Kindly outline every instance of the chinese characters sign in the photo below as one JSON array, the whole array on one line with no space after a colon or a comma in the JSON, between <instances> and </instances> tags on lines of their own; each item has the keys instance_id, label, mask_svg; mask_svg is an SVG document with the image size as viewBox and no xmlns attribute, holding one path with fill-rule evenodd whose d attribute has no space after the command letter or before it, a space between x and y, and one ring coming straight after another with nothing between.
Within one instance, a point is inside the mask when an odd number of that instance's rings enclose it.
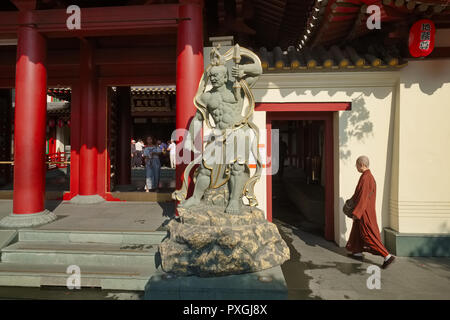
<instances>
[{"instance_id":1,"label":"chinese characters sign","mask_svg":"<svg viewBox=\"0 0 450 320\"><path fill-rule=\"evenodd\" d=\"M167 112L171 111L171 107L168 95L153 94L155 95L132 95L132 104L131 106L132 112L153 111L160 111Z\"/></svg>"},{"instance_id":2,"label":"chinese characters sign","mask_svg":"<svg viewBox=\"0 0 450 320\"><path fill-rule=\"evenodd\" d=\"M414 23L410 30L409 39L409 49L411 56L416 57L423 57L428 56L432 52L434 48L435 36L435 27L434 23L430 20L426 19L422 19Z\"/></svg>"}]
</instances>

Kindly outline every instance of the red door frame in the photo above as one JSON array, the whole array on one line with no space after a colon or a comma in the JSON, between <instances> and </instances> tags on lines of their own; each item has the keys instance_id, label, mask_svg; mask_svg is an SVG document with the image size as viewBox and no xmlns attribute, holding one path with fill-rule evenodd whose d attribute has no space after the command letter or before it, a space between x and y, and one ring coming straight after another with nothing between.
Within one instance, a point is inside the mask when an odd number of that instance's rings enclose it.
<instances>
[{"instance_id":1,"label":"red door frame","mask_svg":"<svg viewBox=\"0 0 450 320\"><path fill-rule=\"evenodd\" d=\"M351 102L337 102L335 103L257 103L255 111L266 111L267 157L267 164L271 163L271 137L272 121L277 120L321 120L325 122L325 175L325 225L324 236L326 240L334 241L334 150L333 127L333 112L344 110L351 110ZM267 219L272 222L272 184L271 165L266 165L267 169L266 182L267 210Z\"/></svg>"},{"instance_id":2,"label":"red door frame","mask_svg":"<svg viewBox=\"0 0 450 320\"><path fill-rule=\"evenodd\" d=\"M110 177L111 171L108 144L108 121L109 109L107 93L108 87L117 86L137 86L160 85L171 85L175 84L175 75L169 75L167 76L139 76L121 77L99 78L98 85L98 146L99 150L98 155L98 165L97 169L98 181L98 194L100 195L109 201L114 201L118 200L111 196L110 183Z\"/></svg>"}]
</instances>

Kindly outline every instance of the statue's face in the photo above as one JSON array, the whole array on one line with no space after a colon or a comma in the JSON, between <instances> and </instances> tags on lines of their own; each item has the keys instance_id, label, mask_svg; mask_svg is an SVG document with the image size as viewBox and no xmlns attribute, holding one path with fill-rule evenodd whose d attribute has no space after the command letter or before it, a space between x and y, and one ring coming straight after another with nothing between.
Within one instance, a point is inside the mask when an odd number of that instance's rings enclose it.
<instances>
[{"instance_id":1,"label":"statue's face","mask_svg":"<svg viewBox=\"0 0 450 320\"><path fill-rule=\"evenodd\" d=\"M226 82L227 81L226 72L226 68L216 67L212 67L210 73L210 80L213 87L216 88L222 87Z\"/></svg>"}]
</instances>

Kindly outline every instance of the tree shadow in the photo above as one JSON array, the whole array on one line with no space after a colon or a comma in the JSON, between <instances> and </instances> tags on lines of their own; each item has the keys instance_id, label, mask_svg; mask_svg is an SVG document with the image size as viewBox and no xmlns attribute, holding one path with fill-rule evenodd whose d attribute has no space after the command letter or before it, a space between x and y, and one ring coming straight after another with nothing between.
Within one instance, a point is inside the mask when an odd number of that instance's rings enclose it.
<instances>
[{"instance_id":1,"label":"tree shadow","mask_svg":"<svg viewBox=\"0 0 450 320\"><path fill-rule=\"evenodd\" d=\"M316 263L312 257L307 260L301 259L302 255L293 244L293 236L297 237L303 241L308 246L314 247L318 246L339 255L347 257L345 249L337 247L333 242L325 240L321 237L298 229L282 222L276 221L281 236L288 246L290 251L290 259L284 263L281 267L288 287L289 299L320 299L314 295L310 287L310 282L314 280L309 271L323 269L336 269L345 275L364 274L366 271L362 262L356 261L349 262L333 261L328 261L324 263ZM284 231L286 227L292 234Z\"/></svg>"},{"instance_id":2,"label":"tree shadow","mask_svg":"<svg viewBox=\"0 0 450 320\"><path fill-rule=\"evenodd\" d=\"M370 112L367 107L362 92L361 95L354 99L352 99L352 110L348 112L343 112L339 118L339 158L343 160L348 160L352 154L348 145L350 138L355 138L359 141L364 142L364 139L373 133L374 126L370 118Z\"/></svg>"}]
</instances>

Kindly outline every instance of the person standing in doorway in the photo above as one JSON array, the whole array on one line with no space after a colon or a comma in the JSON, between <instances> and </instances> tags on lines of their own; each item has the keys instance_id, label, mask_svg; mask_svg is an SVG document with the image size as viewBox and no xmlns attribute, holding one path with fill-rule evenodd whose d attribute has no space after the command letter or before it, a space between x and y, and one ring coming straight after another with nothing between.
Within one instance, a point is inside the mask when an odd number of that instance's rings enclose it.
<instances>
[{"instance_id":1,"label":"person standing in doorway","mask_svg":"<svg viewBox=\"0 0 450 320\"><path fill-rule=\"evenodd\" d=\"M142 160L144 143L143 143L142 139L138 139L138 141L135 145L136 151L136 156L135 163L137 167L139 167L143 166Z\"/></svg>"},{"instance_id":2,"label":"person standing in doorway","mask_svg":"<svg viewBox=\"0 0 450 320\"><path fill-rule=\"evenodd\" d=\"M146 192L153 190L158 191L159 182L160 176L160 171L161 165L160 160L160 156L162 152L161 148L157 145L155 139L152 137L147 137L147 145L144 150L144 156L146 167L146 183L145 188Z\"/></svg>"},{"instance_id":3,"label":"person standing in doorway","mask_svg":"<svg viewBox=\"0 0 450 320\"><path fill-rule=\"evenodd\" d=\"M167 144L161 140L158 139L157 142L157 146L161 149L162 153L160 157L160 161L162 166L165 167L167 164Z\"/></svg>"},{"instance_id":4,"label":"person standing in doorway","mask_svg":"<svg viewBox=\"0 0 450 320\"><path fill-rule=\"evenodd\" d=\"M167 147L167 144L164 142L160 140L157 140L157 144L161 149L163 152L166 151Z\"/></svg>"},{"instance_id":5,"label":"person standing in doorway","mask_svg":"<svg viewBox=\"0 0 450 320\"><path fill-rule=\"evenodd\" d=\"M136 159L135 160L136 152L136 142L133 138L131 141L131 148L130 146L131 154L131 166L133 169L136 165L135 161Z\"/></svg>"},{"instance_id":6,"label":"person standing in doorway","mask_svg":"<svg viewBox=\"0 0 450 320\"><path fill-rule=\"evenodd\" d=\"M176 145L174 141L172 140L171 139L167 148L170 154L170 165L173 170L176 166Z\"/></svg>"},{"instance_id":7,"label":"person standing in doorway","mask_svg":"<svg viewBox=\"0 0 450 320\"><path fill-rule=\"evenodd\" d=\"M359 260L363 259L363 251L382 256L384 259L382 266L383 269L387 268L396 258L389 253L382 243L376 217L375 205L376 203L376 182L369 168L369 160L367 156L359 156L356 162L356 168L361 175L355 191L350 201L353 205L352 216L353 224L350 236L346 248L350 252L349 256Z\"/></svg>"}]
</instances>

